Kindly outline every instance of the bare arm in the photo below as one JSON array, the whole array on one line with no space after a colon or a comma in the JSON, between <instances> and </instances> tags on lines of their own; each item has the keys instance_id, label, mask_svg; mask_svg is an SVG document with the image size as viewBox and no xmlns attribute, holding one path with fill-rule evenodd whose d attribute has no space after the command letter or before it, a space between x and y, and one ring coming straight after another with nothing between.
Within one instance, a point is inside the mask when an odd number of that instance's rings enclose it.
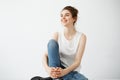
<instances>
[{"instance_id":1,"label":"bare arm","mask_svg":"<svg viewBox=\"0 0 120 80\"><path fill-rule=\"evenodd\" d=\"M50 71L50 69L48 65L48 55L47 51L46 51L43 56L43 61L42 59L43 65L44 66L46 71L49 73Z\"/></svg>"},{"instance_id":2,"label":"bare arm","mask_svg":"<svg viewBox=\"0 0 120 80\"><path fill-rule=\"evenodd\" d=\"M81 63L81 61L84 51L86 43L86 37L83 33L80 39L79 44L79 45L77 53L75 57L75 59L72 65L66 68L67 69L62 69L61 73L62 74L57 77L61 77L76 69Z\"/></svg>"}]
</instances>

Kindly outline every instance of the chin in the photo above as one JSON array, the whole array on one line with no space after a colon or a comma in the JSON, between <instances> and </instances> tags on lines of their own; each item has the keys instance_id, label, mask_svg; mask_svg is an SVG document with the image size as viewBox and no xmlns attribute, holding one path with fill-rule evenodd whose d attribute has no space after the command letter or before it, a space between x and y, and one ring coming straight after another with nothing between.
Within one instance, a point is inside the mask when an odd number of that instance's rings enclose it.
<instances>
[{"instance_id":1,"label":"chin","mask_svg":"<svg viewBox=\"0 0 120 80\"><path fill-rule=\"evenodd\" d=\"M69 26L66 25L62 25L67 28Z\"/></svg>"},{"instance_id":2,"label":"chin","mask_svg":"<svg viewBox=\"0 0 120 80\"><path fill-rule=\"evenodd\" d=\"M63 26L67 26L67 24L66 23L62 23Z\"/></svg>"},{"instance_id":3,"label":"chin","mask_svg":"<svg viewBox=\"0 0 120 80\"><path fill-rule=\"evenodd\" d=\"M66 26L68 25L63 24L63 26L67 27Z\"/></svg>"}]
</instances>

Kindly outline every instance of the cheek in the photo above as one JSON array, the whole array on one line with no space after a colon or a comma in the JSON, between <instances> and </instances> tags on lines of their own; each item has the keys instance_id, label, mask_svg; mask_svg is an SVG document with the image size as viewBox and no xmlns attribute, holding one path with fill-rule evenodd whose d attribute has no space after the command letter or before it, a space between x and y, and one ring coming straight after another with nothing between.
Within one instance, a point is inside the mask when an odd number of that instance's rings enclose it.
<instances>
[{"instance_id":1,"label":"cheek","mask_svg":"<svg viewBox=\"0 0 120 80\"><path fill-rule=\"evenodd\" d=\"M62 22L63 22L63 19L59 20Z\"/></svg>"},{"instance_id":2,"label":"cheek","mask_svg":"<svg viewBox=\"0 0 120 80\"><path fill-rule=\"evenodd\" d=\"M61 17L60 21L62 22L63 19Z\"/></svg>"},{"instance_id":3,"label":"cheek","mask_svg":"<svg viewBox=\"0 0 120 80\"><path fill-rule=\"evenodd\" d=\"M71 18L69 18L70 23L71 22L73 22L75 21Z\"/></svg>"},{"instance_id":4,"label":"cheek","mask_svg":"<svg viewBox=\"0 0 120 80\"><path fill-rule=\"evenodd\" d=\"M59 20L62 21L62 19Z\"/></svg>"}]
</instances>

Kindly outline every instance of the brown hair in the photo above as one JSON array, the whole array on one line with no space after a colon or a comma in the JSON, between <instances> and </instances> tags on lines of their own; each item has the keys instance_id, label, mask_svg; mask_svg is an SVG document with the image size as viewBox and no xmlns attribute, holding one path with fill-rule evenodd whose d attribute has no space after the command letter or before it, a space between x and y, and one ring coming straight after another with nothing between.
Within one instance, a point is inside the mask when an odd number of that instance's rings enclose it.
<instances>
[{"instance_id":1,"label":"brown hair","mask_svg":"<svg viewBox=\"0 0 120 80\"><path fill-rule=\"evenodd\" d=\"M71 11L69 12L73 15L72 16L75 20L74 24L73 22L74 25L77 20L78 11L75 7L69 6L67 6L63 8L62 11L65 10Z\"/></svg>"}]
</instances>

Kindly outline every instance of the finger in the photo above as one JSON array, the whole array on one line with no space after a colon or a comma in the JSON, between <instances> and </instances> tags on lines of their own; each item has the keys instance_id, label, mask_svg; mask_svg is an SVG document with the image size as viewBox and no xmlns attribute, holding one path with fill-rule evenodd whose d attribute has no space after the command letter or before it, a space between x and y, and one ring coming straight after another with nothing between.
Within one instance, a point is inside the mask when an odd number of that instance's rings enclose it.
<instances>
[{"instance_id":1,"label":"finger","mask_svg":"<svg viewBox=\"0 0 120 80\"><path fill-rule=\"evenodd\" d=\"M60 75L62 73L60 72L56 72L56 75Z\"/></svg>"},{"instance_id":2,"label":"finger","mask_svg":"<svg viewBox=\"0 0 120 80\"><path fill-rule=\"evenodd\" d=\"M60 76L61 75L56 75L56 78L59 78Z\"/></svg>"},{"instance_id":3,"label":"finger","mask_svg":"<svg viewBox=\"0 0 120 80\"><path fill-rule=\"evenodd\" d=\"M51 74L52 79L53 78L57 78L56 74Z\"/></svg>"},{"instance_id":4,"label":"finger","mask_svg":"<svg viewBox=\"0 0 120 80\"><path fill-rule=\"evenodd\" d=\"M54 66L51 70L51 71L55 71L55 70Z\"/></svg>"}]
</instances>

